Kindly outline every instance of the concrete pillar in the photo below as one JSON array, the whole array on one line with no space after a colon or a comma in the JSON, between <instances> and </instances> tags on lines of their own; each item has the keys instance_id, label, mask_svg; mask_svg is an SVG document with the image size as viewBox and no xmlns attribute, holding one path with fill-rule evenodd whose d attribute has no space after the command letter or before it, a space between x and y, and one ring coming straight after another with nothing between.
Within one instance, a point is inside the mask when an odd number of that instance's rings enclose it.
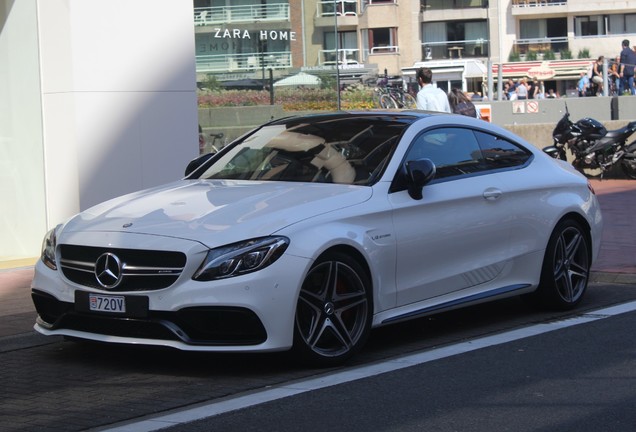
<instances>
[{"instance_id":1,"label":"concrete pillar","mask_svg":"<svg viewBox=\"0 0 636 432\"><path fill-rule=\"evenodd\" d=\"M0 123L0 136L10 138L5 145L10 156L22 152L17 148L23 145L19 136L13 137L12 132L31 127L40 132L39 143L28 150L32 164L21 167L16 183L30 182L37 193L13 198L16 202L4 202L0 223L0 260L7 256L39 254L40 241L46 230L76 213L110 198L181 178L186 162L198 155L194 32L192 3L179 0L5 0L4 27L0 26L0 42L27 24L29 38L38 38L27 46L18 36L0 46L0 54L8 51L16 61L27 55L33 60L23 62L31 67L24 73L37 73L39 79L29 81L35 89L38 108L8 125ZM30 207L42 206L43 211L24 224L14 212L23 200ZM0 97L17 79L11 65L4 64L9 74L0 74ZM20 106L21 100L10 100L0 113Z\"/></svg>"}]
</instances>

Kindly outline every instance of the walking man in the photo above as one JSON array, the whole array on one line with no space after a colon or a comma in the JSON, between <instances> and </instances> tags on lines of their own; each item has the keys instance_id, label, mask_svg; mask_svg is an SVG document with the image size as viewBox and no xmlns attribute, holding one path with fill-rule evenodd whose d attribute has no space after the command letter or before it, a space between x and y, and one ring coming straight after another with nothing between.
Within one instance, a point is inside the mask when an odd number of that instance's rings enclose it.
<instances>
[{"instance_id":1,"label":"walking man","mask_svg":"<svg viewBox=\"0 0 636 432\"><path fill-rule=\"evenodd\" d=\"M419 68L416 73L416 77L420 88L421 88L417 94L417 109L450 113L451 111L447 96L445 92L439 88L433 86L432 81L433 72L428 68Z\"/></svg>"}]
</instances>

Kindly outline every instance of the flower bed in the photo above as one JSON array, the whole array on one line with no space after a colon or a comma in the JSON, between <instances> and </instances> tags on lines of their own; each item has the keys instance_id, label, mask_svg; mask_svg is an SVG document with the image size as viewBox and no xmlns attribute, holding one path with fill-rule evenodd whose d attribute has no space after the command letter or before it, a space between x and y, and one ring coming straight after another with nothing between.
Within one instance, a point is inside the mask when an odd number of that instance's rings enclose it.
<instances>
[{"instance_id":1,"label":"flower bed","mask_svg":"<svg viewBox=\"0 0 636 432\"><path fill-rule=\"evenodd\" d=\"M337 96L335 90L323 89L297 88L295 89L274 89L275 104L282 106L285 111L308 111L335 110L337 106ZM227 107L270 105L270 91L240 90L219 90L199 95L198 102L200 108ZM374 108L373 99L373 89L360 85L349 87L341 92L341 108L346 110L357 109L369 109Z\"/></svg>"}]
</instances>

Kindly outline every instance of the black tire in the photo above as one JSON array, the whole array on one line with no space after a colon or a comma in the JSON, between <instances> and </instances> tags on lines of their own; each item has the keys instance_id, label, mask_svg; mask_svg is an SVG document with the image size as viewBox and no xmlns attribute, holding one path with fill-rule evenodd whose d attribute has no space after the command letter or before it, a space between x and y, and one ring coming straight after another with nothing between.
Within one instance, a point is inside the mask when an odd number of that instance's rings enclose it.
<instances>
[{"instance_id":1,"label":"black tire","mask_svg":"<svg viewBox=\"0 0 636 432\"><path fill-rule=\"evenodd\" d=\"M624 158L621 162L621 167L624 173L628 178L632 179L636 179L636 142L633 142L626 146Z\"/></svg>"},{"instance_id":2,"label":"black tire","mask_svg":"<svg viewBox=\"0 0 636 432\"><path fill-rule=\"evenodd\" d=\"M373 312L371 286L368 275L357 261L342 252L331 252L318 259L307 275L300 291L295 317L294 350L304 361L317 366L332 366L340 364L359 351L366 341L370 331Z\"/></svg>"},{"instance_id":3,"label":"black tire","mask_svg":"<svg viewBox=\"0 0 636 432\"><path fill-rule=\"evenodd\" d=\"M622 169L624 173L628 178L632 179L636 179L636 159L630 159L624 159L621 164Z\"/></svg>"},{"instance_id":4,"label":"black tire","mask_svg":"<svg viewBox=\"0 0 636 432\"><path fill-rule=\"evenodd\" d=\"M577 306L581 301L587 288L591 263L589 240L580 224L573 220L563 220L555 228L548 243L542 268L540 284L533 296L541 306L558 310L570 310Z\"/></svg>"}]
</instances>

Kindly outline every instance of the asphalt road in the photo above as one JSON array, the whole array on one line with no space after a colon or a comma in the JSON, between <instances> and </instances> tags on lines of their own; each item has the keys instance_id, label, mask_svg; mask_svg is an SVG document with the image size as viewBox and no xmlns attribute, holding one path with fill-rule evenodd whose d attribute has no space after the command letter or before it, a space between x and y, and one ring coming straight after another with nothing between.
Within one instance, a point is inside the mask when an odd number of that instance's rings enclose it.
<instances>
[{"instance_id":1,"label":"asphalt road","mask_svg":"<svg viewBox=\"0 0 636 432\"><path fill-rule=\"evenodd\" d=\"M165 430L170 432L247 431L311 432L316 431L431 431L444 432L495 431L536 432L573 431L583 432L614 431L634 431L636 426L636 340L632 337L636 322L636 312L622 315L458 355L392 372L275 401Z\"/></svg>"},{"instance_id":2,"label":"asphalt road","mask_svg":"<svg viewBox=\"0 0 636 432\"><path fill-rule=\"evenodd\" d=\"M617 422L629 422L630 428L621 428L622 423L594 430L635 430L636 424L625 407L636 406L632 390L635 379L633 330L634 313L451 357L331 388L314 391L191 424L177 426L173 430L462 430L591 430L596 423L583 421L595 411ZM328 378L330 374L405 356L541 323L550 322L608 306L636 300L634 285L592 282L584 302L572 315L536 311L518 299L510 299L374 330L366 349L346 367L330 369L307 369L287 354L245 355L221 355L186 353L156 349L67 342L28 334L0 340L0 383L0 423L2 431L74 431L110 427L206 403L251 393L313 377ZM601 398L619 402L613 411L599 406ZM591 429L569 429L577 420ZM520 428L524 421L538 425L534 428ZM138 431L134 423L121 430Z\"/></svg>"}]
</instances>

